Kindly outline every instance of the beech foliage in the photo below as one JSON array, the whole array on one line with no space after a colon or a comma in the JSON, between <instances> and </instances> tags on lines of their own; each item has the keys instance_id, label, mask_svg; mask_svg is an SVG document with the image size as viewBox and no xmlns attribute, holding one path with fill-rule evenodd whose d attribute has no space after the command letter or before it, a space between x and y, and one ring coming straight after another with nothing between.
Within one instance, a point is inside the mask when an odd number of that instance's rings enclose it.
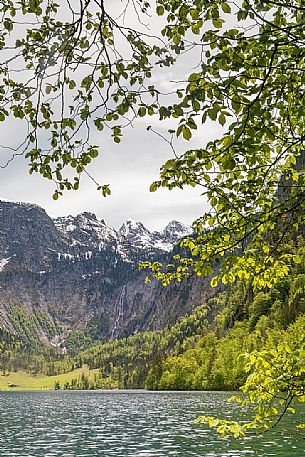
<instances>
[{"instance_id":1,"label":"beech foliage","mask_svg":"<svg viewBox=\"0 0 305 457\"><path fill-rule=\"evenodd\" d=\"M124 131L137 117L156 116L162 121L175 120L175 127L168 132L167 142L173 146L174 137L185 139L185 151L166 162L151 189L199 186L210 205L210 211L199 215L194 224L195 238L186 239L183 244L190 255L178 257L169 268L156 263L149 265L155 276L165 284L193 273L200 275L216 274L213 284L252 277L257 287L269 287L287 274L292 263L300 261L293 252L283 249L284 242L301 226L304 209L304 184L302 151L304 147L304 0L276 1L247 0L236 2L217 0L159 0L155 3L143 0L123 0L118 14L112 1L2 0L0 7L0 121L5 125L13 116L27 125L27 133L21 144L11 153L24 155L29 163L30 173L36 172L55 183L54 200L66 190L79 189L81 174L88 173L87 166L99 155L99 147L91 141L94 134L110 135L115 143L120 143ZM168 98L158 86L159 74L183 59L186 63L184 79L175 85ZM213 122L222 126L222 134L214 140L194 149L191 142L193 132ZM109 183L98 182L91 177L104 197L110 194ZM150 21L159 24L156 33L149 32Z\"/></svg>"}]
</instances>

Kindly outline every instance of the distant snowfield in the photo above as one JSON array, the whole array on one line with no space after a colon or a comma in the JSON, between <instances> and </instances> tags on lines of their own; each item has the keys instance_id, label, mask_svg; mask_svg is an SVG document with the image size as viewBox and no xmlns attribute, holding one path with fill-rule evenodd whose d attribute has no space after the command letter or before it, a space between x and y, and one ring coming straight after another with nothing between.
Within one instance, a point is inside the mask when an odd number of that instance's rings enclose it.
<instances>
[{"instance_id":1,"label":"distant snowfield","mask_svg":"<svg viewBox=\"0 0 305 457\"><path fill-rule=\"evenodd\" d=\"M86 244L89 238L91 242L95 242L100 250L103 247L104 243L111 242L115 245L118 252L125 253L124 247L126 242L133 247L143 250L152 249L157 249L163 251L170 252L180 239L193 233L192 228L178 221L172 221L161 231L149 231L142 223L130 218L124 222L118 231L106 225L105 220L97 218L94 213L85 212L75 216L70 215L53 219L54 223L58 230L69 238L71 246ZM60 252L58 260L65 259L66 254Z\"/></svg>"},{"instance_id":2,"label":"distant snowfield","mask_svg":"<svg viewBox=\"0 0 305 457\"><path fill-rule=\"evenodd\" d=\"M12 257L10 257L6 258L0 259L0 271L2 271L7 263L9 263L9 262L11 258Z\"/></svg>"}]
</instances>

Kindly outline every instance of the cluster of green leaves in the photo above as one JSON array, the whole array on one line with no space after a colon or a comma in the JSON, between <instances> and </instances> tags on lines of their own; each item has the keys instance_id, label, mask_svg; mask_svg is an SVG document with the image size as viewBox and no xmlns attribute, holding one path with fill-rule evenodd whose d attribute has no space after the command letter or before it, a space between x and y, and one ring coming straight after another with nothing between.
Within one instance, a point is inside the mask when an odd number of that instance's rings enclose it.
<instances>
[{"instance_id":1,"label":"cluster of green leaves","mask_svg":"<svg viewBox=\"0 0 305 457\"><path fill-rule=\"evenodd\" d=\"M90 142L91 132L108 130L115 143L120 143L123 128L130 124L135 116L153 115L157 111L155 87L145 84L151 78L153 66L170 66L174 60L161 38L150 37L146 30L142 33L127 26L124 18L128 9L135 6L139 15L145 15L149 4L140 0L133 2L125 1L123 15L116 19L110 14L104 1L80 1L76 6L68 1L58 2L54 0L6 0L1 2L0 49L1 60L0 71L0 123L14 118L27 124L28 132L17 152L25 155L30 164L30 173L37 172L47 179L53 180L56 185L53 197L56 201L64 190L78 189L81 175L99 153L98 147ZM104 196L110 195L109 184L99 184L92 178ZM66 172L70 169L74 176Z\"/></svg>"},{"instance_id":2,"label":"cluster of green leaves","mask_svg":"<svg viewBox=\"0 0 305 457\"><path fill-rule=\"evenodd\" d=\"M262 351L243 355L245 360L244 364L245 370L248 375L247 379L241 390L246 396L241 397L235 396L229 400L238 402L243 406L251 406L254 413L253 421L241 423L205 416L198 417L196 422L205 423L214 428L222 436L231 434L235 437L243 437L248 430L261 433L274 427L287 412L295 413L295 402L305 403L305 319L303 315L284 332L274 334L268 339L267 348ZM297 428L305 428L305 424L299 424Z\"/></svg>"},{"instance_id":3,"label":"cluster of green leaves","mask_svg":"<svg viewBox=\"0 0 305 457\"><path fill-rule=\"evenodd\" d=\"M142 23L152 12L151 2L124 0L121 15L115 20L106 2L80 1L77 8L68 1L58 3L54 0L6 0L1 3L0 51L4 56L0 68L0 122L13 117L28 123L28 134L18 151L25 154L30 163L30 172L37 172L56 183L55 200L66 189L78 189L81 175L100 152L90 140L91 131L109 130L115 144L120 142L123 130L136 117L159 115L160 120L174 119L177 125L168 133L189 142L194 131L208 122L216 122L224 129L219 138L171 159L162 167L160 179L151 185L151 190L199 185L210 204L210 210L193 223L197 238L186 239L183 245L191 255L175 259L180 263L168 271L158 264L147 265L163 283L182 278L193 272L201 277L216 272L224 283L253 276L256 287L269 287L286 276L291 265L298 260L293 253L281 248L298 229L304 213L304 113L304 9L302 0L294 0L288 3L256 0L244 0L239 4L224 0L156 0L156 13L162 20L159 36L150 36ZM152 80L156 68L167 67L189 51L199 59L196 70L186 68L186 82L177 85L175 94L171 93L170 104ZM139 22L134 30L125 23L130 8L134 8ZM111 194L109 184L96 184L104 196ZM72 168L73 178L65 172ZM215 262L222 266L215 270Z\"/></svg>"},{"instance_id":4,"label":"cluster of green leaves","mask_svg":"<svg viewBox=\"0 0 305 457\"><path fill-rule=\"evenodd\" d=\"M196 71L189 74L186 87L176 92L180 100L162 112L162 118L178 118L176 134L190 140L193 131L208 120L219 123L223 128L223 135L197 149L190 149L181 156L170 160L162 167L160 179L151 186L152 192L161 187L171 188L200 185L212 208L194 223L196 238L186 239L182 244L191 254L186 258L176 258L181 264L177 267L164 268L158 263L143 265L150 268L155 276L165 284L174 279L179 280L193 272L201 276L218 273L214 286L220 278L223 283L253 277L255 287L269 287L286 276L291 265L299 260L293 252L283 249L283 245L296 233L303 221L304 207L304 114L303 110L304 76L304 8L301 0L285 3L253 1L245 0L238 5L222 0L209 1L205 0L192 1L158 0L158 15L166 16L167 24L162 32L172 43L172 48L176 54L198 49L199 63Z\"/></svg>"},{"instance_id":5,"label":"cluster of green leaves","mask_svg":"<svg viewBox=\"0 0 305 457\"><path fill-rule=\"evenodd\" d=\"M160 362L152 367L146 381L146 387L151 389L172 390L236 390L243 385L247 377L243 361L239 356L247 351L262 350L266 344L267 336L275 334L274 338L281 338L281 331L294 321L296 317L305 311L304 305L300 307L296 294L296 286L300 293L304 285L304 276L303 269L299 266L289 278L284 280L269 291L253 293L252 285L243 281L220 293L214 298L208 301L207 306L208 332L196 337L184 338L182 344L176 346L176 350L169 354Z\"/></svg>"}]
</instances>

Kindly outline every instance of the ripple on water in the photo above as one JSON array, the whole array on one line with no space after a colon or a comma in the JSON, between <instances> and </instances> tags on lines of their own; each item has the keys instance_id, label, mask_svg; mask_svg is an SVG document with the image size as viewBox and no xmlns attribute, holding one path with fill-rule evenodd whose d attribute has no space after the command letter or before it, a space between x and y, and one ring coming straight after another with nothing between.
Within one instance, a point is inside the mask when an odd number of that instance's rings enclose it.
<instances>
[{"instance_id":1,"label":"ripple on water","mask_svg":"<svg viewBox=\"0 0 305 457\"><path fill-rule=\"evenodd\" d=\"M248 438L242 441L228 439L222 440L213 432L194 424L193 419L200 414L207 414L228 417L236 413L226 401L230 394L219 392L188 393L184 392L151 393L135 392L57 392L0 392L0 457L9 457L164 457L246 457L250 456L265 457L303 457L305 441L300 433L291 428L288 433L284 426L261 438Z\"/></svg>"}]
</instances>

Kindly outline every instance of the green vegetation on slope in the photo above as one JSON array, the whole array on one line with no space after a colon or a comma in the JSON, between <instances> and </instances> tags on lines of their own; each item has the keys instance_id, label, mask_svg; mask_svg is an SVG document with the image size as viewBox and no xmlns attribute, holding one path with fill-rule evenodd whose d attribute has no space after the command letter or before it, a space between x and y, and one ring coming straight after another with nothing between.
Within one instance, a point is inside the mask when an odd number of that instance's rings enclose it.
<instances>
[{"instance_id":1,"label":"green vegetation on slope","mask_svg":"<svg viewBox=\"0 0 305 457\"><path fill-rule=\"evenodd\" d=\"M38 375L35 376L28 373L20 371L7 374L0 374L0 390L39 390L54 389L56 385L62 389L67 383L71 383L75 380L87 380L88 384L88 388L95 387L95 380L98 375L98 370L90 370L85 365L83 368L74 370L70 372L54 376Z\"/></svg>"},{"instance_id":2,"label":"green vegetation on slope","mask_svg":"<svg viewBox=\"0 0 305 457\"><path fill-rule=\"evenodd\" d=\"M218 295L179 320L176 324L159 331L140 333L105 343L97 341L93 342L87 331L72 331L65 342L69 353L64 355L58 348L39 348L36 341L31 345L31 325L18 338L1 329L0 358L0 368L5 373L20 370L34 374L56 375L70 372L85 365L96 370L94 383L76 376L69 377L60 387L69 389L82 388L141 388L171 390L237 389L245 382L247 375L238 356L244 352L259 351L283 338L285 329L299 316L305 312L305 260L304 247L299 247L298 254L300 260L288 277L277 283L272 289L254 292L250 282L242 281L218 293ZM26 327L26 317L17 310L13 310L17 319Z\"/></svg>"},{"instance_id":3,"label":"green vegetation on slope","mask_svg":"<svg viewBox=\"0 0 305 457\"><path fill-rule=\"evenodd\" d=\"M151 389L197 389L238 389L245 381L247 375L243 368L243 363L238 357L241 353L264 349L265 345L275 344L284 337L286 328L300 315L305 312L305 266L304 249L300 248L298 252L301 261L294 268L290 275L280 281L271 289L254 293L250 282L241 281L237 284L222 292L171 327L158 332L148 332L104 344L96 344L85 351L81 355L83 362L94 368L100 367L101 377L109 377L118 382L119 387L135 388L144 387Z\"/></svg>"}]
</instances>

